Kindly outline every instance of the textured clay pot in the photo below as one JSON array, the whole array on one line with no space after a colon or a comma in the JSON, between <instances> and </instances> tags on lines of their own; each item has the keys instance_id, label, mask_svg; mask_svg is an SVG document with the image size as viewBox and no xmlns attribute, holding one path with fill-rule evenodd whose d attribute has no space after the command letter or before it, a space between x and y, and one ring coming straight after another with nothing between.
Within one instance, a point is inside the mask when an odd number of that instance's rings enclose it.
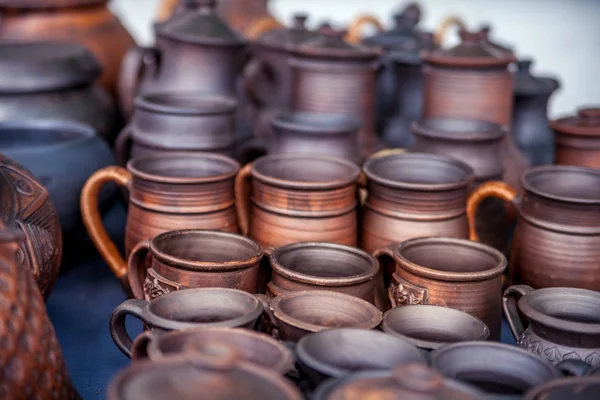
<instances>
[{"instance_id":1,"label":"textured clay pot","mask_svg":"<svg viewBox=\"0 0 600 400\"><path fill-rule=\"evenodd\" d=\"M600 168L599 153L600 155L600 108L587 108L579 110L576 116L566 117L552 121L551 126L554 131L554 136L556 147L556 163L566 165L575 165L593 168Z\"/></svg>"}]
</instances>

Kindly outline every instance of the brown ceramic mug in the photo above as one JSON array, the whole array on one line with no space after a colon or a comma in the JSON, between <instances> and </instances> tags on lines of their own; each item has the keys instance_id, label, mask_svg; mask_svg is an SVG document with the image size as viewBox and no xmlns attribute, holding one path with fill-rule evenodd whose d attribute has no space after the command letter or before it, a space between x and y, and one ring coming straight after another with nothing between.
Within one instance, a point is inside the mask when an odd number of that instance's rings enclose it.
<instances>
[{"instance_id":1,"label":"brown ceramic mug","mask_svg":"<svg viewBox=\"0 0 600 400\"><path fill-rule=\"evenodd\" d=\"M482 320L490 328L490 338L499 341L502 311L501 299L502 287L502 273L506 269L507 261L504 255L490 246L462 239L436 237L409 239L397 245L391 245L374 252L376 257L388 256L394 259L396 264L388 291L389 301L392 308L408 305L427 304L443 306L457 309L468 313Z\"/></svg>"},{"instance_id":2,"label":"brown ceramic mug","mask_svg":"<svg viewBox=\"0 0 600 400\"><path fill-rule=\"evenodd\" d=\"M81 213L90 237L113 272L125 284L127 280L127 263L107 234L98 211L98 196L103 186L111 182L115 182L129 191L129 202L125 241L125 252L127 257L137 243L144 239L149 239L163 232L179 229L206 229L238 232L234 203L234 179L239 169L239 164L234 160L226 156L213 154L180 154L152 156L135 159L128 162L127 169L114 166L101 169L92 175L81 192Z\"/></svg>"},{"instance_id":3,"label":"brown ceramic mug","mask_svg":"<svg viewBox=\"0 0 600 400\"><path fill-rule=\"evenodd\" d=\"M262 157L242 168L236 179L236 205L240 229L243 234L256 240L265 248L270 249L291 243L309 241L330 242L353 246L357 244L357 183L360 173L360 168L350 161L341 159L307 155L280 155Z\"/></svg>"}]
</instances>

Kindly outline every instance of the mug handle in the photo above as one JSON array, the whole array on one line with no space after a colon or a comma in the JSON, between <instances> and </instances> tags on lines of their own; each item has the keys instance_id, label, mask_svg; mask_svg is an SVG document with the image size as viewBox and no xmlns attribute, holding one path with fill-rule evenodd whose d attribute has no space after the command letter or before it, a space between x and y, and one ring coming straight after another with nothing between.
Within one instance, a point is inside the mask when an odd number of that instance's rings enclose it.
<instances>
[{"instance_id":1,"label":"mug handle","mask_svg":"<svg viewBox=\"0 0 600 400\"><path fill-rule=\"evenodd\" d=\"M147 350L148 346L150 342L165 334L162 332L151 330L145 330L133 340L131 347L130 358L133 360L141 360L149 358Z\"/></svg>"},{"instance_id":2,"label":"mug handle","mask_svg":"<svg viewBox=\"0 0 600 400\"><path fill-rule=\"evenodd\" d=\"M476 188L470 195L468 199L466 208L469 228L469 235L470 240L478 242L480 241L475 228L475 222L477 210L480 204L486 199L492 197L498 198L510 203L514 202L517 195L517 191L502 181L489 181L491 182L486 182Z\"/></svg>"},{"instance_id":3,"label":"mug handle","mask_svg":"<svg viewBox=\"0 0 600 400\"><path fill-rule=\"evenodd\" d=\"M118 165L125 167L130 155L131 149L132 138L132 134L133 128L131 122L123 128L117 137L115 141L115 151Z\"/></svg>"},{"instance_id":4,"label":"mug handle","mask_svg":"<svg viewBox=\"0 0 600 400\"><path fill-rule=\"evenodd\" d=\"M156 66L158 59L158 50L153 47L142 47L137 45L130 48L125 55L121 63L120 71L117 83L117 94L122 114L129 119L133 112L134 100L139 88L140 79L144 74L149 65ZM147 57L151 57L150 61Z\"/></svg>"},{"instance_id":5,"label":"mug handle","mask_svg":"<svg viewBox=\"0 0 600 400\"><path fill-rule=\"evenodd\" d=\"M441 46L450 29L454 26L458 27L461 30L466 30L466 25L462 19L456 16L448 16L443 19L438 28L434 34L434 39L437 45Z\"/></svg>"},{"instance_id":6,"label":"mug handle","mask_svg":"<svg viewBox=\"0 0 600 400\"><path fill-rule=\"evenodd\" d=\"M384 28L382 24L375 16L366 14L362 14L350 23L345 39L348 43L353 44L357 44L361 41L362 33L362 29L364 25L371 24L375 26L378 32L382 32Z\"/></svg>"},{"instance_id":7,"label":"mug handle","mask_svg":"<svg viewBox=\"0 0 600 400\"><path fill-rule=\"evenodd\" d=\"M145 239L138 243L131 252L127 266L127 279L133 296L138 299L145 299L143 288L146 277L147 266L146 262L146 258L150 250L150 240Z\"/></svg>"},{"instance_id":8,"label":"mug handle","mask_svg":"<svg viewBox=\"0 0 600 400\"><path fill-rule=\"evenodd\" d=\"M248 236L250 219L250 211L251 207L250 203L251 187L251 175L252 163L248 163L240 170L235 180L235 200L236 212L238 220L238 225L243 236Z\"/></svg>"},{"instance_id":9,"label":"mug handle","mask_svg":"<svg viewBox=\"0 0 600 400\"><path fill-rule=\"evenodd\" d=\"M109 325L111 336L115 344L127 357L131 358L132 354L132 346L133 342L126 329L125 323L125 319L127 315L135 316L143 322L146 322L142 316L143 309L147 306L148 302L138 299L129 299L120 304L113 312L110 319Z\"/></svg>"},{"instance_id":10,"label":"mug handle","mask_svg":"<svg viewBox=\"0 0 600 400\"><path fill-rule=\"evenodd\" d=\"M132 179L131 173L122 167L110 166L99 170L92 174L82 189L80 202L81 213L84 224L91 239L98 250L110 268L126 287L127 277L127 264L115 244L110 238L103 224L98 204L99 194L103 186L108 183L114 182L123 187L128 188Z\"/></svg>"},{"instance_id":11,"label":"mug handle","mask_svg":"<svg viewBox=\"0 0 600 400\"><path fill-rule=\"evenodd\" d=\"M376 250L372 254L377 260L379 264L379 269L374 279L374 293L375 297L374 301L376 306L383 312L389 310L391 303L388 293L388 288L395 268L394 251L396 244L392 244ZM385 269L385 263L382 262L384 258L390 258L393 262L393 268L391 271Z\"/></svg>"},{"instance_id":12,"label":"mug handle","mask_svg":"<svg viewBox=\"0 0 600 400\"><path fill-rule=\"evenodd\" d=\"M518 340L525 331L525 327L519 313L517 306L518 300L522 297L534 291L532 287L525 285L514 285L509 287L503 292L502 305L505 316L515 339Z\"/></svg>"},{"instance_id":13,"label":"mug handle","mask_svg":"<svg viewBox=\"0 0 600 400\"><path fill-rule=\"evenodd\" d=\"M258 108L261 108L265 106L265 102L261 98L258 93L257 86L257 79L266 68L266 64L260 59L254 58L248 63L244 69L243 74L243 82L244 90L248 98L253 105Z\"/></svg>"},{"instance_id":14,"label":"mug handle","mask_svg":"<svg viewBox=\"0 0 600 400\"><path fill-rule=\"evenodd\" d=\"M255 297L261 302L263 309L263 315L271 326L272 327L271 332L272 336L276 336L278 335L272 331L278 329L277 322L273 312L270 307L271 298L263 294L255 294Z\"/></svg>"}]
</instances>

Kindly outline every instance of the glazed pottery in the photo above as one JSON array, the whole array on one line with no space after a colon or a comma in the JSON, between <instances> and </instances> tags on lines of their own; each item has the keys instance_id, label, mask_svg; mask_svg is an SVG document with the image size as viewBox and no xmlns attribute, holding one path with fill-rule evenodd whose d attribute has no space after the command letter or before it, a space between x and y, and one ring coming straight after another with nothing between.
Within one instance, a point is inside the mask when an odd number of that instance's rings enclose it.
<instances>
[{"instance_id":1,"label":"glazed pottery","mask_svg":"<svg viewBox=\"0 0 600 400\"><path fill-rule=\"evenodd\" d=\"M127 263L107 234L99 214L97 204L100 191L106 183L115 182L129 191L129 203L125 239L125 255L128 257L133 248L142 240L152 238L160 233L180 229L204 229L234 232L238 230L234 205L234 178L239 169L239 164L231 158L221 155L201 153L195 154L176 153L167 155L143 157L129 161L126 169L114 166L101 169L92 175L81 192L81 213L90 237L111 269L127 288Z\"/></svg>"},{"instance_id":2,"label":"glazed pottery","mask_svg":"<svg viewBox=\"0 0 600 400\"><path fill-rule=\"evenodd\" d=\"M503 306L505 314L518 345L542 357L555 364L565 360L580 360L592 366L600 365L600 293L590 290L570 288L550 288L534 290L531 286L517 285L508 288L505 292L503 298Z\"/></svg>"},{"instance_id":3,"label":"glazed pottery","mask_svg":"<svg viewBox=\"0 0 600 400\"><path fill-rule=\"evenodd\" d=\"M20 248L17 254L17 264L31 272L43 296L47 298L60 270L62 251L62 235L58 216L56 210L52 204L48 191L25 167L0 153L0 219L8 228L17 228L24 234L25 238L20 244Z\"/></svg>"},{"instance_id":4,"label":"glazed pottery","mask_svg":"<svg viewBox=\"0 0 600 400\"><path fill-rule=\"evenodd\" d=\"M295 349L299 368L312 387L316 387L328 378L338 378L346 376L354 372L369 370L388 370L401 364L418 363L423 365L427 364L425 356L421 351L406 341L380 332L345 328L347 329L332 329L308 335L299 340Z\"/></svg>"},{"instance_id":5,"label":"glazed pottery","mask_svg":"<svg viewBox=\"0 0 600 400\"><path fill-rule=\"evenodd\" d=\"M489 328L479 319L465 312L459 311L451 308L431 305L408 305L389 310L383 315L382 328L384 332L404 339L421 349L428 350L433 350L450 343L477 340L486 340L490 333Z\"/></svg>"},{"instance_id":6,"label":"glazed pottery","mask_svg":"<svg viewBox=\"0 0 600 400\"><path fill-rule=\"evenodd\" d=\"M263 248L271 249L287 244L305 241L329 242L353 246L357 244L357 182L360 172L360 168L350 161L341 159L307 155L281 155L262 157L242 168L236 179L236 204L239 226L242 233L256 240Z\"/></svg>"},{"instance_id":7,"label":"glazed pottery","mask_svg":"<svg viewBox=\"0 0 600 400\"><path fill-rule=\"evenodd\" d=\"M241 235L225 232L205 230L178 230L163 233L148 240L143 240L132 250L128 265L128 281L133 294L138 299L144 298L149 301L164 294L189 288L210 287L222 287L238 289L251 293L258 293L259 265L264 253L258 243ZM151 256L151 267L147 267L147 256Z\"/></svg>"},{"instance_id":8,"label":"glazed pottery","mask_svg":"<svg viewBox=\"0 0 600 400\"><path fill-rule=\"evenodd\" d=\"M4 399L34 399L71 400L80 399L70 380L59 343L52 325L46 313L43 299L30 274L21 265L23 253L19 243L25 236L16 229L6 227L0 221L0 283L2 287L0 294L0 339L4 345L0 351L0 357L5 369L0 388L0 397ZM4 203L4 184L2 190L2 199Z\"/></svg>"},{"instance_id":9,"label":"glazed pottery","mask_svg":"<svg viewBox=\"0 0 600 400\"><path fill-rule=\"evenodd\" d=\"M512 121L512 133L514 142L526 157L530 165L534 166L554 163L554 142L551 129L548 123L548 102L553 93L559 88L559 82L554 78L533 76L530 70L533 60L523 60L518 62L518 71L516 75Z\"/></svg>"},{"instance_id":10,"label":"glazed pottery","mask_svg":"<svg viewBox=\"0 0 600 400\"><path fill-rule=\"evenodd\" d=\"M513 239L509 276L514 282L529 285L535 288L552 287L576 287L600 291L600 255L598 251L600 244L600 171L583 167L561 166L539 166L526 170L521 179L521 194L517 195L516 190L502 182L488 182L476 188L469 199L467 210L470 226L474 226L477 207L486 198L497 197L514 204L518 211L518 217ZM478 240L477 233L471 230L471 240Z\"/></svg>"},{"instance_id":11,"label":"glazed pottery","mask_svg":"<svg viewBox=\"0 0 600 400\"><path fill-rule=\"evenodd\" d=\"M389 299L392 308L408 305L428 304L449 307L466 312L480 319L490 328L490 339L499 340L502 311L500 294L502 290L502 273L506 269L507 261L503 254L489 246L467 240L441 237L410 239L397 245L385 247L375 252L378 257L386 255L394 259L396 265L388 291Z\"/></svg>"},{"instance_id":12,"label":"glazed pottery","mask_svg":"<svg viewBox=\"0 0 600 400\"><path fill-rule=\"evenodd\" d=\"M121 165L125 164L129 158L136 158L142 156L162 154L171 154L175 152L212 152L233 156L235 152L236 139L235 124L236 103L234 99L222 96L195 92L156 92L141 95L135 99L135 107L130 124L122 130L118 138L116 144L117 155Z\"/></svg>"},{"instance_id":13,"label":"glazed pottery","mask_svg":"<svg viewBox=\"0 0 600 400\"><path fill-rule=\"evenodd\" d=\"M121 121L116 108L107 92L94 83L102 70L98 62L88 50L77 43L60 41L26 43L12 41L0 43L0 120L60 119L79 122L90 125L99 135L109 141L113 140L121 126ZM0 33L5 26L3 20ZM1 12L2 1L0 1L0 16Z\"/></svg>"},{"instance_id":14,"label":"glazed pottery","mask_svg":"<svg viewBox=\"0 0 600 400\"><path fill-rule=\"evenodd\" d=\"M110 330L113 340L119 349L127 356L131 358L132 341L125 327L125 316L131 315L141 320L150 330L169 331L197 328L243 328L252 329L263 311L263 307L261 303L255 296L239 290L224 288L198 288L168 293L149 302L138 299L129 299L122 303L113 311L110 321Z\"/></svg>"},{"instance_id":15,"label":"glazed pottery","mask_svg":"<svg viewBox=\"0 0 600 400\"><path fill-rule=\"evenodd\" d=\"M542 385L540 385L530 390L523 398L525 400L558 400L562 399L577 400L595 400L598 396L600 389L600 378L596 377L568 377L570 378L557 379Z\"/></svg>"},{"instance_id":16,"label":"glazed pottery","mask_svg":"<svg viewBox=\"0 0 600 400\"><path fill-rule=\"evenodd\" d=\"M353 373L341 379L332 379L325 382L317 388L312 398L318 400L374 399L400 399L423 400L467 400L486 399L486 394L472 387L457 381L445 378L438 372L422 364L414 363L394 367L391 371L370 371Z\"/></svg>"},{"instance_id":17,"label":"glazed pottery","mask_svg":"<svg viewBox=\"0 0 600 400\"><path fill-rule=\"evenodd\" d=\"M380 311L373 305L361 299L350 295L328 291L318 290L285 293L275 298L270 298L260 295L267 317L266 331L271 331L273 336L281 340L295 342L309 333L335 328L354 328L370 330L379 326L382 316Z\"/></svg>"},{"instance_id":18,"label":"glazed pottery","mask_svg":"<svg viewBox=\"0 0 600 400\"><path fill-rule=\"evenodd\" d=\"M277 373L255 365L241 362L235 349L220 340L197 344L182 357L153 362L147 361L134 364L118 373L108 387L107 400L162 400L166 399L193 400L200 398L217 399L286 400L302 400L302 395L292 384Z\"/></svg>"},{"instance_id":19,"label":"glazed pottery","mask_svg":"<svg viewBox=\"0 0 600 400\"><path fill-rule=\"evenodd\" d=\"M109 0L41 0L37 1L25 0L1 0L0 5L0 18L2 22L0 29L0 38L5 39L30 41L47 40L69 40L78 42L91 50L100 62L103 72L99 82L105 89L114 95L121 61L128 48L134 44L134 40L116 16L111 13L108 6Z\"/></svg>"},{"instance_id":20,"label":"glazed pottery","mask_svg":"<svg viewBox=\"0 0 600 400\"><path fill-rule=\"evenodd\" d=\"M146 330L133 341L131 358L136 361L147 359L158 361L171 357L184 355L200 344L217 340L225 343L235 349L241 361L248 362L267 369L275 371L283 375L294 369L292 354L288 348L268 335L244 329L220 328L197 328L165 333L154 330Z\"/></svg>"},{"instance_id":21,"label":"glazed pottery","mask_svg":"<svg viewBox=\"0 0 600 400\"><path fill-rule=\"evenodd\" d=\"M431 353L430 361L433 368L439 371L446 377L459 380L477 387L491 396L503 396L519 398L527 391L532 388L562 376L560 371L545 360L522 349L506 344L474 341L447 345Z\"/></svg>"},{"instance_id":22,"label":"glazed pottery","mask_svg":"<svg viewBox=\"0 0 600 400\"><path fill-rule=\"evenodd\" d=\"M558 164L583 166L593 168L600 168L600 163L598 155L600 152L600 108L585 108L579 110L576 116L572 116L559 119L552 121L551 126L554 131L554 137L556 145L556 163Z\"/></svg>"}]
</instances>

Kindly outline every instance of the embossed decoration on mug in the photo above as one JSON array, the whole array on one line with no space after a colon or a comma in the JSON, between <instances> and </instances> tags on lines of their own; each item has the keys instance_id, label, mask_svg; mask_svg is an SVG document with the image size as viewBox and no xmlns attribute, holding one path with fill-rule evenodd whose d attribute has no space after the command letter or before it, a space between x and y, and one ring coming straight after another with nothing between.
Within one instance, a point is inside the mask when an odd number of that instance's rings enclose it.
<instances>
[{"instance_id":1,"label":"embossed decoration on mug","mask_svg":"<svg viewBox=\"0 0 600 400\"><path fill-rule=\"evenodd\" d=\"M580 109L575 116L567 117L555 120L551 122L551 126L554 131L554 135L556 147L556 163L566 165L575 165L593 168L600 168L600 107L596 108L590 108Z\"/></svg>"},{"instance_id":2,"label":"embossed decoration on mug","mask_svg":"<svg viewBox=\"0 0 600 400\"><path fill-rule=\"evenodd\" d=\"M352 246L357 245L357 181L360 174L360 167L349 161L341 159L307 155L280 155L262 157L242 168L236 179L236 205L239 225L242 233L254 239L267 249L271 249L287 244L307 241L336 243Z\"/></svg>"},{"instance_id":3,"label":"embossed decoration on mug","mask_svg":"<svg viewBox=\"0 0 600 400\"><path fill-rule=\"evenodd\" d=\"M126 257L141 240L148 239L167 231L179 229L204 229L238 232L234 203L234 179L239 169L239 165L235 160L223 155L203 153L191 154L185 152L166 155L150 156L129 161L126 169L119 167L107 167L98 171L90 177L81 194L81 211L84 222L92 240L111 269L127 288L127 263L107 234L97 209L97 196L102 187L106 184L113 181L128 189L130 195L125 240Z\"/></svg>"}]
</instances>

